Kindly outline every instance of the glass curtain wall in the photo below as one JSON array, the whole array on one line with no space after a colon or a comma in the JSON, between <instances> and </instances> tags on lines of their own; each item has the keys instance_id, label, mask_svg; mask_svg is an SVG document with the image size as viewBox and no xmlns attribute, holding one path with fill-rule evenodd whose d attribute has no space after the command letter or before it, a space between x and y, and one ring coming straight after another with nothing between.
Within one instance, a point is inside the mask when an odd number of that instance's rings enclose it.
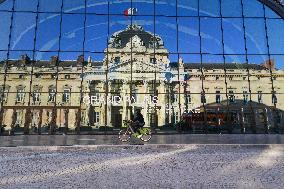
<instances>
[{"instance_id":1,"label":"glass curtain wall","mask_svg":"<svg viewBox=\"0 0 284 189\"><path fill-rule=\"evenodd\" d=\"M0 3L0 72L0 125L10 134L105 133L116 133L123 126L123 120L134 119L136 110L140 109L145 121L145 127L150 127L157 132L210 133L276 133L283 132L284 118L283 110L284 82L284 21L277 13L257 0L173 0L7 0Z\"/></svg>"}]
</instances>

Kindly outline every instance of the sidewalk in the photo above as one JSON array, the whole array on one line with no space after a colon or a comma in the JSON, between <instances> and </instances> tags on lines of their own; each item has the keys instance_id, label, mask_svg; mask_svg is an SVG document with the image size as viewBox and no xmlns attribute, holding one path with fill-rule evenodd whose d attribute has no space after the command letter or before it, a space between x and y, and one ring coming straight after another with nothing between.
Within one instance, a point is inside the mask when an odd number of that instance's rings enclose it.
<instances>
[{"instance_id":1,"label":"sidewalk","mask_svg":"<svg viewBox=\"0 0 284 189\"><path fill-rule=\"evenodd\" d=\"M24 189L51 188L123 188L191 188L195 189L204 188L214 188L218 189L225 188L265 188L282 189L284 181L284 171L283 167L284 157L284 145L197 145L193 144L177 145L157 145L153 144L151 145L128 145L124 146L118 145L72 146L31 146L12 148L0 148L0 160L1 164L0 175L0 188L11 189L19 188Z\"/></svg>"},{"instance_id":2,"label":"sidewalk","mask_svg":"<svg viewBox=\"0 0 284 189\"><path fill-rule=\"evenodd\" d=\"M148 143L144 143L138 139L134 138L131 138L130 142L124 143L120 142L117 135L29 135L7 136L0 136L0 147L32 146L63 146L86 145L118 145L141 144L171 145L174 144L206 144L211 145L215 144L220 145L232 144L239 145L257 145L284 144L284 135L278 134L271 134L267 135L261 134L220 134L187 134L179 135L181 134L169 135L162 135L153 135L152 139Z\"/></svg>"}]
</instances>

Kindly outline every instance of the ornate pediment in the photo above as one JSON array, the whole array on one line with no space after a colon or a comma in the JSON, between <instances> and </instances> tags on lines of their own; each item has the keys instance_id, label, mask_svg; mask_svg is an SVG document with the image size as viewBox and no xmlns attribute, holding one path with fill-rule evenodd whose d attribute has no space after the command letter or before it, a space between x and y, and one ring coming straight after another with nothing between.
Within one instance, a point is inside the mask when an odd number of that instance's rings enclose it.
<instances>
[{"instance_id":1,"label":"ornate pediment","mask_svg":"<svg viewBox=\"0 0 284 189\"><path fill-rule=\"evenodd\" d=\"M129 51L140 52L145 52L146 50L146 48L142 39L137 35L133 36L133 37L129 39L128 43L126 45L125 49Z\"/></svg>"},{"instance_id":2,"label":"ornate pediment","mask_svg":"<svg viewBox=\"0 0 284 189\"><path fill-rule=\"evenodd\" d=\"M144 62L135 61L131 66L131 62L127 62L119 64L116 64L110 65L109 70L111 72L130 72L132 71L134 73L141 73L145 72L145 73L149 72L153 73L154 72L161 72L166 71L166 66L161 64L156 64ZM131 68L132 65L132 70Z\"/></svg>"}]
</instances>

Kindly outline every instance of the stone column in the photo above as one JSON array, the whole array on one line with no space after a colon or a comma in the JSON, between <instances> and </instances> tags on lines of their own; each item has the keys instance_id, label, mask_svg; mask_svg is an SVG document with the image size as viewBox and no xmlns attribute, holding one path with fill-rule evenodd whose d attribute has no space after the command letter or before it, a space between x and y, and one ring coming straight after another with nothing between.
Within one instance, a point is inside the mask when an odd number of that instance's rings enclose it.
<instances>
[{"instance_id":1,"label":"stone column","mask_svg":"<svg viewBox=\"0 0 284 189\"><path fill-rule=\"evenodd\" d=\"M28 107L25 111L24 118L24 123L23 121L24 125L24 134L29 134L29 131L31 127L30 128L31 123L31 119L32 115L31 111Z\"/></svg>"},{"instance_id":2,"label":"stone column","mask_svg":"<svg viewBox=\"0 0 284 189\"><path fill-rule=\"evenodd\" d=\"M54 107L52 110L52 114L51 118L50 127L49 134L54 134L55 133L56 125L57 117L58 117L57 113L57 109Z\"/></svg>"},{"instance_id":3,"label":"stone column","mask_svg":"<svg viewBox=\"0 0 284 189\"><path fill-rule=\"evenodd\" d=\"M127 82L124 80L123 79L122 94L121 92L123 107L122 118L123 120L127 120L129 119L127 111L127 106L128 104L126 100L127 100L126 98L127 90L128 86L127 88Z\"/></svg>"},{"instance_id":4,"label":"stone column","mask_svg":"<svg viewBox=\"0 0 284 189\"><path fill-rule=\"evenodd\" d=\"M159 122L161 127L162 126L166 124L165 122L166 116L166 109L165 104L166 106L165 98L165 94L166 90L165 89L165 85L164 81L161 81L160 86L160 93L164 93L163 94L159 94L158 97L158 101L161 106L161 107L158 117L158 124Z\"/></svg>"},{"instance_id":5,"label":"stone column","mask_svg":"<svg viewBox=\"0 0 284 189\"><path fill-rule=\"evenodd\" d=\"M186 101L185 96L186 92L185 88L187 84L186 85L186 81L182 81L180 84L180 102L181 114L183 114L185 112L186 108Z\"/></svg>"},{"instance_id":6,"label":"stone column","mask_svg":"<svg viewBox=\"0 0 284 189\"><path fill-rule=\"evenodd\" d=\"M104 126L108 124L107 115L107 100L108 100L105 91L106 93L106 82L104 81L102 82L101 83L102 91L99 92L101 92L100 95L100 100L102 96L104 97L104 101L102 102L100 102L100 126ZM96 109L95 110L96 112Z\"/></svg>"},{"instance_id":7,"label":"stone column","mask_svg":"<svg viewBox=\"0 0 284 189\"><path fill-rule=\"evenodd\" d=\"M172 121L173 106L172 100L172 96L173 94L172 91L172 85L173 85L172 81L171 81L167 83L167 87L169 88L168 98L169 96L168 111L168 116L169 122L171 125Z\"/></svg>"},{"instance_id":8,"label":"stone column","mask_svg":"<svg viewBox=\"0 0 284 189\"><path fill-rule=\"evenodd\" d=\"M145 123L145 127L150 127L148 120L148 101L145 101L146 100L144 97L143 102L144 100L144 106L143 108L144 112L143 110L143 115ZM145 96L143 96L148 98L149 97L148 88L148 83L145 79L143 82L144 86L144 92Z\"/></svg>"},{"instance_id":9,"label":"stone column","mask_svg":"<svg viewBox=\"0 0 284 189\"><path fill-rule=\"evenodd\" d=\"M89 120L89 105L88 107L82 110L82 114L83 116L81 118L81 125L86 126L88 126Z\"/></svg>"},{"instance_id":10,"label":"stone column","mask_svg":"<svg viewBox=\"0 0 284 189\"><path fill-rule=\"evenodd\" d=\"M41 109L40 108L39 114L38 127L38 134L40 135L41 134L41 130L43 117L42 118L43 114L43 110Z\"/></svg>"},{"instance_id":11,"label":"stone column","mask_svg":"<svg viewBox=\"0 0 284 189\"><path fill-rule=\"evenodd\" d=\"M81 117L81 122L82 124L80 125L88 126L88 122L90 125L89 114L91 103L91 95L90 97L88 93L84 93L84 95L83 99L84 99L81 106L81 109L83 117Z\"/></svg>"},{"instance_id":12,"label":"stone column","mask_svg":"<svg viewBox=\"0 0 284 189\"><path fill-rule=\"evenodd\" d=\"M284 123L284 113L282 112L280 112L280 133L282 129L283 131Z\"/></svg>"},{"instance_id":13,"label":"stone column","mask_svg":"<svg viewBox=\"0 0 284 189\"><path fill-rule=\"evenodd\" d=\"M49 123L49 119L47 115L48 110L47 109L43 109L42 112L42 119L41 117L42 121L42 125L45 126L47 126L45 125Z\"/></svg>"},{"instance_id":14,"label":"stone column","mask_svg":"<svg viewBox=\"0 0 284 189\"><path fill-rule=\"evenodd\" d=\"M68 109L64 109L63 111L64 115L64 133L67 134L68 130L68 129L70 126L74 128L74 122L72 125L72 121L69 125L70 120L69 119L69 113L73 116L71 116L70 115L71 120L73 118L74 120L75 115L72 115L72 113L71 111L70 113Z\"/></svg>"},{"instance_id":15,"label":"stone column","mask_svg":"<svg viewBox=\"0 0 284 189\"><path fill-rule=\"evenodd\" d=\"M22 109L19 110L20 114L20 118L21 116L20 121L21 119L20 123L20 127L25 128L25 123L26 117L25 117L27 110L28 109L23 109L21 110Z\"/></svg>"},{"instance_id":16,"label":"stone column","mask_svg":"<svg viewBox=\"0 0 284 189\"><path fill-rule=\"evenodd\" d=\"M68 113L69 117L68 120L69 124L68 122L68 127L73 130L77 127L76 123L77 113L79 110L76 111L75 109L69 109L69 115Z\"/></svg>"},{"instance_id":17,"label":"stone column","mask_svg":"<svg viewBox=\"0 0 284 189\"><path fill-rule=\"evenodd\" d=\"M112 123L112 111L111 113L112 109L112 104L111 100L108 99L111 99L112 96L111 91L111 81L108 81L108 91L109 91L107 100L109 100L107 103L107 125L111 127L113 126Z\"/></svg>"},{"instance_id":18,"label":"stone column","mask_svg":"<svg viewBox=\"0 0 284 189\"><path fill-rule=\"evenodd\" d=\"M11 116L12 118L11 117L12 121L10 127L11 128L10 131L10 135L13 135L14 133L15 126L17 118L17 110L15 109L13 109L13 112Z\"/></svg>"},{"instance_id":19,"label":"stone column","mask_svg":"<svg viewBox=\"0 0 284 189\"><path fill-rule=\"evenodd\" d=\"M123 104L123 105L122 109L123 107L122 112L122 118L123 120L127 120L128 119L127 112L127 103L125 99L126 98L124 98L122 102ZM123 97L125 97L124 92L125 93L124 91L122 94Z\"/></svg>"},{"instance_id":20,"label":"stone column","mask_svg":"<svg viewBox=\"0 0 284 189\"><path fill-rule=\"evenodd\" d=\"M64 111L61 110L63 109L57 109L56 124L58 127L62 127L64 124L63 125L64 121L63 120L65 119L61 119L64 117Z\"/></svg>"},{"instance_id":21,"label":"stone column","mask_svg":"<svg viewBox=\"0 0 284 189\"><path fill-rule=\"evenodd\" d=\"M11 128L12 121L13 109L4 109L4 118L3 122L5 126L6 124L5 130L10 130Z\"/></svg>"},{"instance_id":22,"label":"stone column","mask_svg":"<svg viewBox=\"0 0 284 189\"><path fill-rule=\"evenodd\" d=\"M0 134L2 134L2 126L4 123L4 111L5 111L1 106L0 108ZM0 95L1 95L1 94L0 93Z\"/></svg>"},{"instance_id":23,"label":"stone column","mask_svg":"<svg viewBox=\"0 0 284 189\"><path fill-rule=\"evenodd\" d=\"M241 126L241 133L245 133L246 131L246 129L244 123L244 108L241 108L240 116Z\"/></svg>"},{"instance_id":24,"label":"stone column","mask_svg":"<svg viewBox=\"0 0 284 189\"><path fill-rule=\"evenodd\" d=\"M268 111L267 108L265 108L263 109L264 115L264 125L265 133L268 134L269 132L269 128L270 130L269 125Z\"/></svg>"}]
</instances>

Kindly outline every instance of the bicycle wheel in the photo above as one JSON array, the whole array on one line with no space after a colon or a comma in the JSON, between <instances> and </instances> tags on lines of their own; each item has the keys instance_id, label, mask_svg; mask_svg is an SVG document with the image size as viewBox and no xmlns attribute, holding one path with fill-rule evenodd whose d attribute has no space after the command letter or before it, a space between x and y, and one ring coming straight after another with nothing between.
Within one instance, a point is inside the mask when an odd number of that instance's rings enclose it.
<instances>
[{"instance_id":1,"label":"bicycle wheel","mask_svg":"<svg viewBox=\"0 0 284 189\"><path fill-rule=\"evenodd\" d=\"M121 131L120 129L119 136L119 140L123 142L125 142L129 141L131 135L130 134L127 130L128 129L122 129Z\"/></svg>"},{"instance_id":2,"label":"bicycle wheel","mask_svg":"<svg viewBox=\"0 0 284 189\"><path fill-rule=\"evenodd\" d=\"M152 135L151 131L149 130L147 130L147 131L143 133L140 139L145 142L147 142L151 139Z\"/></svg>"},{"instance_id":3,"label":"bicycle wheel","mask_svg":"<svg viewBox=\"0 0 284 189\"><path fill-rule=\"evenodd\" d=\"M143 134L140 139L144 142L148 142L150 140L152 136L151 134Z\"/></svg>"}]
</instances>

